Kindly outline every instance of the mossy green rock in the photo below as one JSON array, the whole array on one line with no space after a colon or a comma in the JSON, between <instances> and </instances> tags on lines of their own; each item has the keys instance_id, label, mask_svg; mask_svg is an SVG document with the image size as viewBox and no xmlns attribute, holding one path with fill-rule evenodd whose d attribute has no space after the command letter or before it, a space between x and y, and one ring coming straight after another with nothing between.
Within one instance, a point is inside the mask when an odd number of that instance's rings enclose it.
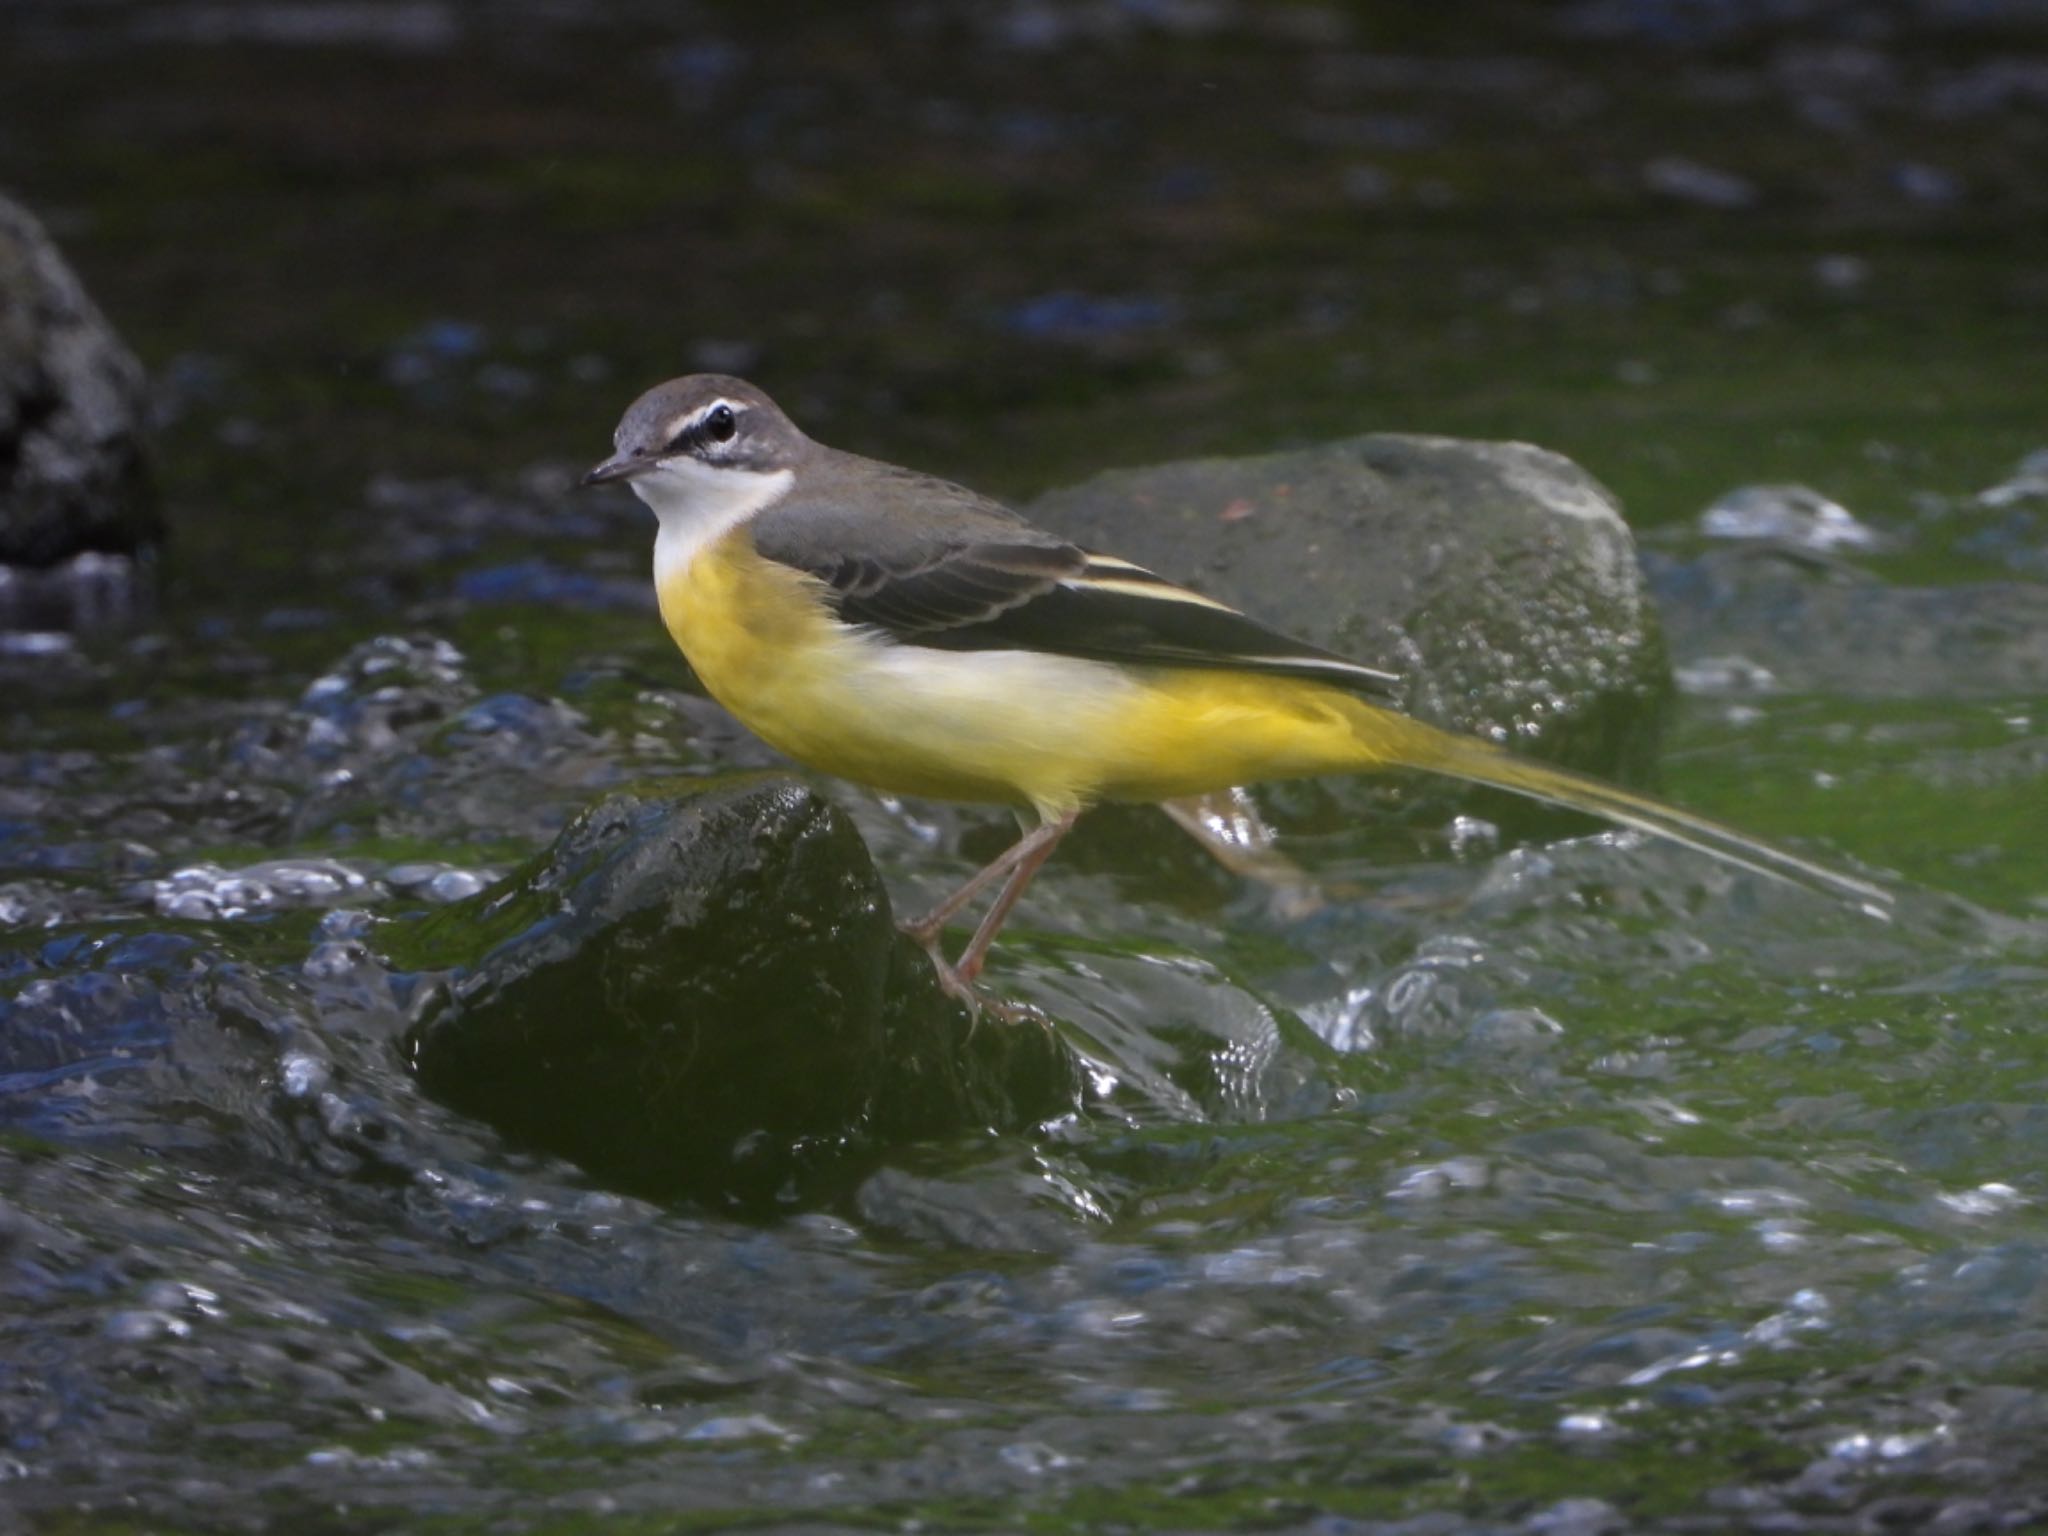
<instances>
[{"instance_id":1,"label":"mossy green rock","mask_svg":"<svg viewBox=\"0 0 2048 1536\"><path fill-rule=\"evenodd\" d=\"M1670 684L1665 650L1618 502L1568 458L1525 444L1378 433L1261 457L1192 460L1106 474L1043 498L1030 509L1034 518L1085 545L1130 557L1235 605L1290 634L1400 675L1402 708L1434 723L1512 741L1535 754L1608 775L1636 776L1653 761Z\"/></svg>"},{"instance_id":2,"label":"mossy green rock","mask_svg":"<svg viewBox=\"0 0 2048 1536\"><path fill-rule=\"evenodd\" d=\"M773 1207L825 1198L862 1173L887 1144L987 1127L1020 1127L1073 1105L1079 1080L1067 1049L1046 1029L975 1022L939 988L923 953L895 930L886 893L851 822L806 787L781 779L678 795L617 794L579 817L546 853L490 891L437 913L404 941L404 961L444 972L408 1042L427 1091L523 1142L573 1158L602 1180L658 1197L688 1195L738 1207Z\"/></svg>"}]
</instances>

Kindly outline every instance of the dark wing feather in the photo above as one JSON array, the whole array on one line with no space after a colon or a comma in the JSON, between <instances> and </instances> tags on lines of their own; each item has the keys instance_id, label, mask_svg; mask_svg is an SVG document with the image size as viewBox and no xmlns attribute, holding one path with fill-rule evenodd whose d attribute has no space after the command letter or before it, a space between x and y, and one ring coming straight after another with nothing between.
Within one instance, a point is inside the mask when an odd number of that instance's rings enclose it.
<instances>
[{"instance_id":1,"label":"dark wing feather","mask_svg":"<svg viewBox=\"0 0 2048 1536\"><path fill-rule=\"evenodd\" d=\"M879 630L902 643L954 650L1028 649L1121 663L1247 670L1309 678L1363 691L1391 694L1399 678L1309 646L1128 562L1088 553L1024 522L1011 511L953 485L857 460L862 473L842 478L860 490L835 501L796 497L768 509L750 524L757 552L820 579L842 620ZM912 524L887 509L914 497L920 514Z\"/></svg>"},{"instance_id":2,"label":"dark wing feather","mask_svg":"<svg viewBox=\"0 0 2048 1536\"><path fill-rule=\"evenodd\" d=\"M1115 662L1244 670L1313 679L1389 697L1398 690L1399 678L1301 642L1224 605L1206 600L1151 573L1120 561L1108 567L1091 563L1079 578L1062 581L1047 592L997 613L968 632L949 631L923 639L923 643L950 648L1028 648Z\"/></svg>"},{"instance_id":3,"label":"dark wing feather","mask_svg":"<svg viewBox=\"0 0 2048 1536\"><path fill-rule=\"evenodd\" d=\"M947 635L972 633L1020 606L1029 605L1055 590L1059 581L1084 569L1085 557L1073 546L1055 545L971 543L933 551L917 564L890 569L872 555L842 560L829 570L813 570L832 589L840 616L849 622L871 625L903 641L945 645Z\"/></svg>"}]
</instances>

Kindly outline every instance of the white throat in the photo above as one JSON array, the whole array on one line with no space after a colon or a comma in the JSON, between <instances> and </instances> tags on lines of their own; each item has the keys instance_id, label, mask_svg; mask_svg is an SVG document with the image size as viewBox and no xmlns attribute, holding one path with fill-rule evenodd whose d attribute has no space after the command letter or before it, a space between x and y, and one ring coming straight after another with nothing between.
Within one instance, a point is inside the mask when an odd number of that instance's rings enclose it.
<instances>
[{"instance_id":1,"label":"white throat","mask_svg":"<svg viewBox=\"0 0 2048 1536\"><path fill-rule=\"evenodd\" d=\"M684 576L697 555L741 523L786 496L795 476L789 468L768 472L708 467L693 459L678 458L632 480L632 489L657 516L659 524L654 553L654 574L658 588Z\"/></svg>"}]
</instances>

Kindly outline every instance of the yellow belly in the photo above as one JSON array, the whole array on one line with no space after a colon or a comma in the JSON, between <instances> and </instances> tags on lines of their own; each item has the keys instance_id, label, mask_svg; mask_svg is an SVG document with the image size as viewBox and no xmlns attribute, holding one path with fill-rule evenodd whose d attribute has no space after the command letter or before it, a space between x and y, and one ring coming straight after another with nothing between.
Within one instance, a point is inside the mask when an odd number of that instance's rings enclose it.
<instances>
[{"instance_id":1,"label":"yellow belly","mask_svg":"<svg viewBox=\"0 0 2048 1536\"><path fill-rule=\"evenodd\" d=\"M1362 768L1378 759L1358 735L1360 713L1384 714L1324 685L1215 670L1132 667L1025 651L952 652L899 644L843 626L825 608L815 579L758 557L741 529L714 544L659 584L663 621L710 694L771 745L810 766L886 790L954 800L1022 804L1052 816L1103 799L1150 801L1220 789L1258 779Z\"/></svg>"},{"instance_id":2,"label":"yellow belly","mask_svg":"<svg viewBox=\"0 0 2048 1536\"><path fill-rule=\"evenodd\" d=\"M889 642L838 623L813 579L757 556L743 528L691 556L664 564L657 585L663 619L711 694L769 743L808 765L887 790L958 800L1029 805L1048 819L1104 799L1163 800L1284 776L1399 766L1437 772L1574 808L1698 848L1752 869L1841 893L1880 911L1889 893L1653 799L1506 753L1487 741L1442 731L1320 683L1224 670L1124 666L1022 651L947 652Z\"/></svg>"}]
</instances>

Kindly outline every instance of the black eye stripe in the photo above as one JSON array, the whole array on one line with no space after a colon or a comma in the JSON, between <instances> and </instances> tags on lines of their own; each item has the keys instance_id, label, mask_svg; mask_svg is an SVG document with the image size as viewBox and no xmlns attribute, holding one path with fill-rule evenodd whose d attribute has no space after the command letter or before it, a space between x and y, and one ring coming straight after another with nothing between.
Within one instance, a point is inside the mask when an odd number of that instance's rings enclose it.
<instances>
[{"instance_id":1,"label":"black eye stripe","mask_svg":"<svg viewBox=\"0 0 2048 1536\"><path fill-rule=\"evenodd\" d=\"M736 409L723 401L695 418L678 430L668 443L664 451L673 454L731 442L738 432L738 418Z\"/></svg>"}]
</instances>

